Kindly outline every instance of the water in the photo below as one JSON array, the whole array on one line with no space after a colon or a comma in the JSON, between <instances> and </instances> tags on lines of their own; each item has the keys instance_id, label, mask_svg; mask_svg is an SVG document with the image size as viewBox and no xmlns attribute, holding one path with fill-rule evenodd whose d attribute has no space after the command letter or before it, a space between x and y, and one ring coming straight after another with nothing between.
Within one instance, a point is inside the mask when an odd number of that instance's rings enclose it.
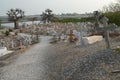
<instances>
[{"instance_id":1,"label":"water","mask_svg":"<svg viewBox=\"0 0 120 80\"><path fill-rule=\"evenodd\" d=\"M37 24L42 23L39 21L35 21L32 23L32 21L29 21L25 22L19 22L19 26L23 25L24 24L28 25L27 24L29 25L32 24ZM14 23L2 23L1 26L4 27L9 27L13 28L14 27Z\"/></svg>"}]
</instances>

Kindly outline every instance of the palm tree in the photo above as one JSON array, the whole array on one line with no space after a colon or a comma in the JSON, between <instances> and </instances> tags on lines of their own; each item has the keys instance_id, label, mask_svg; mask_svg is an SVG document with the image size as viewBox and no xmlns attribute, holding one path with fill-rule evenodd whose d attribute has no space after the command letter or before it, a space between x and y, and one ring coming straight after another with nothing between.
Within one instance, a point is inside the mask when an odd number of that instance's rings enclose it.
<instances>
[{"instance_id":1,"label":"palm tree","mask_svg":"<svg viewBox=\"0 0 120 80\"><path fill-rule=\"evenodd\" d=\"M14 23L14 27L15 29L19 29L18 21L24 17L24 11L23 11L20 9L10 9L7 14L9 18L9 21L13 21Z\"/></svg>"}]
</instances>

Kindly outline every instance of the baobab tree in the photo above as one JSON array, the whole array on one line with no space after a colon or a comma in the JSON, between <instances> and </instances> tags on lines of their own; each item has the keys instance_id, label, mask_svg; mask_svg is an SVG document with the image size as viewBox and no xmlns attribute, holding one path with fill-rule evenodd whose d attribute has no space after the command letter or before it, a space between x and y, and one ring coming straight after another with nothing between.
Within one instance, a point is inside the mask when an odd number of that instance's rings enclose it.
<instances>
[{"instance_id":1,"label":"baobab tree","mask_svg":"<svg viewBox=\"0 0 120 80\"><path fill-rule=\"evenodd\" d=\"M7 12L8 18L9 16L9 21L13 21L14 23L14 27L15 29L19 29L18 21L24 17L24 11L23 11L20 9L11 9Z\"/></svg>"},{"instance_id":2,"label":"baobab tree","mask_svg":"<svg viewBox=\"0 0 120 80\"><path fill-rule=\"evenodd\" d=\"M52 14L52 10L48 9L46 9L45 12L44 11L41 15L41 19L45 24L46 22L50 23L54 17L54 14Z\"/></svg>"},{"instance_id":3,"label":"baobab tree","mask_svg":"<svg viewBox=\"0 0 120 80\"><path fill-rule=\"evenodd\" d=\"M44 25L47 21L46 20L47 18L47 14L45 12L41 12L43 13L39 16L41 16L41 21L43 21Z\"/></svg>"}]
</instances>

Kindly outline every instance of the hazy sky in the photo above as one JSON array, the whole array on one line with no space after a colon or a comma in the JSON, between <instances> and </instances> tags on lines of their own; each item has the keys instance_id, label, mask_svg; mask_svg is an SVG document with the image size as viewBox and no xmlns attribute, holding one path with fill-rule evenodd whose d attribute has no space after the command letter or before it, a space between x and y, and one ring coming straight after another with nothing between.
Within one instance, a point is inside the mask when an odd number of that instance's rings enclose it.
<instances>
[{"instance_id":1,"label":"hazy sky","mask_svg":"<svg viewBox=\"0 0 120 80\"><path fill-rule=\"evenodd\" d=\"M53 10L53 12L57 14L60 13L71 13L75 12L78 13L93 12L95 10L101 9L103 6L115 1L116 0L0 0L0 16L6 15L7 11L12 8L19 8L25 11L25 14L29 15L36 14L41 14L42 12L43 11L48 8L52 10Z\"/></svg>"}]
</instances>

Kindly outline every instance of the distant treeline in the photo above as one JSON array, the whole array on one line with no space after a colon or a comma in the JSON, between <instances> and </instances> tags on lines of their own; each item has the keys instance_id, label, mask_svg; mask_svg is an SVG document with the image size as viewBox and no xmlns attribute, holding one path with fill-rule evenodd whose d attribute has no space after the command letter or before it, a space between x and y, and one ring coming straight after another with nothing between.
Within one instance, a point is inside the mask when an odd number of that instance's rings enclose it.
<instances>
[{"instance_id":1,"label":"distant treeline","mask_svg":"<svg viewBox=\"0 0 120 80\"><path fill-rule=\"evenodd\" d=\"M82 19L74 18L68 18L58 19L58 18L53 20L53 22L59 22L66 23L71 22L75 23L80 22L88 22L89 21L90 22L94 20L92 17L87 17L89 18L80 18Z\"/></svg>"},{"instance_id":2,"label":"distant treeline","mask_svg":"<svg viewBox=\"0 0 120 80\"><path fill-rule=\"evenodd\" d=\"M83 18L79 19L75 18L68 18L58 19L54 19L53 22L60 22L64 23L73 22L73 23L80 22L94 22L95 21L93 17L86 17L88 18ZM114 23L119 26L120 26L120 11L116 12L107 12L103 14L109 19L109 23Z\"/></svg>"}]
</instances>

